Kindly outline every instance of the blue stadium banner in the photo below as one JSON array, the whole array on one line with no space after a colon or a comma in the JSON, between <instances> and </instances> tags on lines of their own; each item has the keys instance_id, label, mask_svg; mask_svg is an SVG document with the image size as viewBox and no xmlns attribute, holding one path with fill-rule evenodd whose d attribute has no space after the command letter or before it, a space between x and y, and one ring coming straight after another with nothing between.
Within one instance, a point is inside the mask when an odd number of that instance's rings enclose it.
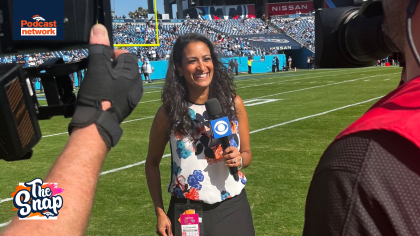
<instances>
[{"instance_id":1,"label":"blue stadium banner","mask_svg":"<svg viewBox=\"0 0 420 236\"><path fill-rule=\"evenodd\" d=\"M63 40L64 32L64 4L63 0L13 0L13 40Z\"/></svg>"},{"instance_id":2,"label":"blue stadium banner","mask_svg":"<svg viewBox=\"0 0 420 236\"><path fill-rule=\"evenodd\" d=\"M257 47L281 50L296 50L301 48L302 46L296 41L290 37L285 34L261 34L257 35L243 35L239 36L241 37L248 40L251 44Z\"/></svg>"},{"instance_id":3,"label":"blue stadium banner","mask_svg":"<svg viewBox=\"0 0 420 236\"><path fill-rule=\"evenodd\" d=\"M212 6L200 6L191 8L184 10L184 15L190 14L189 15L192 19L200 17L199 15L204 19L208 20L227 19L237 19L238 17L247 18L251 18L251 17L255 18L255 5L251 4L245 4L243 5L234 5Z\"/></svg>"}]
</instances>

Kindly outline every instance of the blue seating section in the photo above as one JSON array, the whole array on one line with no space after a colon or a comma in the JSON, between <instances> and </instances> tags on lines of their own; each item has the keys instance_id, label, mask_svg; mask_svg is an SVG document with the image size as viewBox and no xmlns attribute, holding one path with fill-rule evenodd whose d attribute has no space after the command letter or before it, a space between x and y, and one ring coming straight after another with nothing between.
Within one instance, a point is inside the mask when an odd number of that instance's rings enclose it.
<instances>
[{"instance_id":1,"label":"blue seating section","mask_svg":"<svg viewBox=\"0 0 420 236\"><path fill-rule=\"evenodd\" d=\"M276 16L271 22L281 29L289 36L296 40L309 49L315 53L315 16L305 17L298 17L294 18L282 17Z\"/></svg>"},{"instance_id":2,"label":"blue seating section","mask_svg":"<svg viewBox=\"0 0 420 236\"><path fill-rule=\"evenodd\" d=\"M182 23L160 23L156 33L156 26L145 23L113 23L113 30L114 44L155 44L159 41L160 46L156 46L120 47L137 55L140 62L147 58L152 61L168 60L177 37L189 33L196 33L204 35L213 42L220 57L243 57L264 56L272 54L269 49L256 47L252 45L245 39L241 38L242 35L259 34L278 34L278 27L283 29L285 33L292 37L309 48L314 50L314 27L313 18L276 18L271 22L277 26L276 28L260 19L244 19L210 20L187 19ZM19 55L25 59L24 66L33 66L28 62L29 58L33 58L37 61L36 65L51 57L62 57L65 61L70 62L77 61L88 56L88 49L81 49L70 51L58 51L50 53L40 53L28 55ZM0 63L23 63L22 58L15 56L6 56L0 58Z\"/></svg>"},{"instance_id":3,"label":"blue seating section","mask_svg":"<svg viewBox=\"0 0 420 236\"><path fill-rule=\"evenodd\" d=\"M215 29L224 34L237 36L238 35L261 34L266 34L279 33L267 23L264 22L260 19L245 19L241 20L233 19L229 19L227 20L220 20L206 21L205 26Z\"/></svg>"}]
</instances>

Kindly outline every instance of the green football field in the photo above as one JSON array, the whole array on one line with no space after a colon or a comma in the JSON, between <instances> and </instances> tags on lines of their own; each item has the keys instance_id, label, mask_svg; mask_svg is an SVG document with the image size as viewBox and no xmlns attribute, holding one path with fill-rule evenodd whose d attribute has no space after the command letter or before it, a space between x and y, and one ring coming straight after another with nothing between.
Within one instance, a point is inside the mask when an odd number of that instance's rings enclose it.
<instances>
[{"instance_id":1,"label":"green football field","mask_svg":"<svg viewBox=\"0 0 420 236\"><path fill-rule=\"evenodd\" d=\"M336 70L304 70L271 74L263 74L241 75L236 77L237 93L244 101L249 119L253 160L251 166L243 171L248 180L246 188L253 215L256 235L300 235L303 227L305 200L312 174L322 153L338 133L361 115L380 98L398 86L401 69L396 67L371 67L371 68ZM144 163L147 153L149 131L155 114L160 105L161 88L164 80L145 85L145 92L140 104L121 126L125 132L118 145L109 153L102 170L88 229L86 235L155 235L155 218L152 201L149 195L145 176ZM48 121L39 121L43 137L40 142L34 149L34 155L30 160L8 163L0 160L0 226L4 227L16 213L11 211L13 207L10 196L19 182L29 181L35 178L44 178L50 167L59 154L68 138L67 127L69 120L62 117L55 117ZM171 196L165 191L170 179L170 159L167 154L161 163L162 189L166 209ZM168 144L165 154L170 153Z\"/></svg>"}]
</instances>

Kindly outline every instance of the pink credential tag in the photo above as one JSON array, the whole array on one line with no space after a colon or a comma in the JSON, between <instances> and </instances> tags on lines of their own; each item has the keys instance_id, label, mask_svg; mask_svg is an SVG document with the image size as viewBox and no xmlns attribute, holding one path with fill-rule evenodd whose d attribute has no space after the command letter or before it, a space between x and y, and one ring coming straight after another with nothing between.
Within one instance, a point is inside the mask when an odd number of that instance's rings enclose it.
<instances>
[{"instance_id":1,"label":"pink credential tag","mask_svg":"<svg viewBox=\"0 0 420 236\"><path fill-rule=\"evenodd\" d=\"M198 214L184 214L186 215L181 215L181 230L182 236L200 236L199 223L199 218Z\"/></svg>"}]
</instances>

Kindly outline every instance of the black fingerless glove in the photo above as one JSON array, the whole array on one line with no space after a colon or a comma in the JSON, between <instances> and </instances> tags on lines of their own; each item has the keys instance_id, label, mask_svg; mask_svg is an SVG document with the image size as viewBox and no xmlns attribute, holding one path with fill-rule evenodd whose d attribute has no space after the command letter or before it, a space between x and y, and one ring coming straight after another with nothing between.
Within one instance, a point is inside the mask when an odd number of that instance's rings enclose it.
<instances>
[{"instance_id":1,"label":"black fingerless glove","mask_svg":"<svg viewBox=\"0 0 420 236\"><path fill-rule=\"evenodd\" d=\"M129 53L122 54L114 61L111 47L103 45L91 45L89 48L89 59L86 76L83 81L77 97L76 109L68 129L70 135L74 127L86 127L93 123L97 125L98 131L108 147L113 147L117 144L121 137L123 132L120 125L123 120L130 115L139 102L143 94L143 87L136 55ZM101 104L103 100L111 101L112 107L103 112Z\"/></svg>"}]
</instances>

